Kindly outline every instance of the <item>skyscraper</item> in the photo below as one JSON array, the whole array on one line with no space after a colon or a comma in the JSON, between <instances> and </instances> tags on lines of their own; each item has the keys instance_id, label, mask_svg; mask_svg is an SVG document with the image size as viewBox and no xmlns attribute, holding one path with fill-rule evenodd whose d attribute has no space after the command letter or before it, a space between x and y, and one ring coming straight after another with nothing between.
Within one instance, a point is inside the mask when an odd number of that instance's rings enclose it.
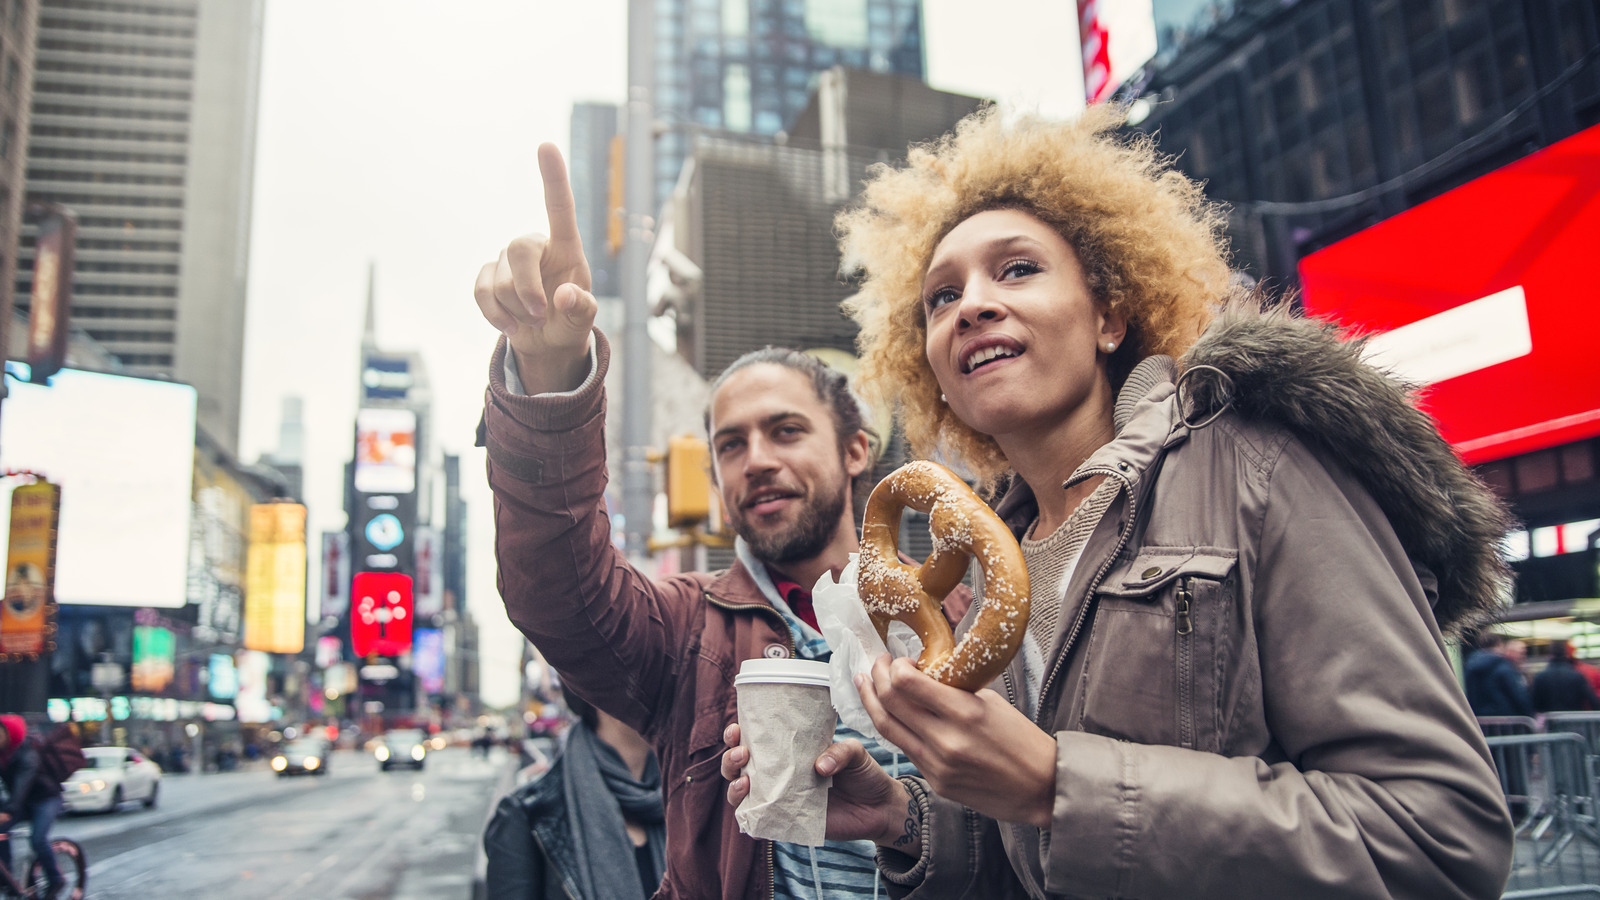
<instances>
[{"instance_id":1,"label":"skyscraper","mask_svg":"<svg viewBox=\"0 0 1600 900\"><path fill-rule=\"evenodd\" d=\"M200 425L227 450L236 452L239 426L246 285L263 0L43 0L39 5L38 37L25 199L62 204L79 215L72 320L121 361L129 374L168 376L198 388ZM24 227L16 274L18 307L26 306L31 288L32 228Z\"/></svg>"},{"instance_id":2,"label":"skyscraper","mask_svg":"<svg viewBox=\"0 0 1600 900\"><path fill-rule=\"evenodd\" d=\"M23 208L25 145L22 137L27 133L32 97L34 35L37 19L37 8L21 0L9 0L0 6L0 352L9 353L12 312L10 289L14 284Z\"/></svg>"},{"instance_id":3,"label":"skyscraper","mask_svg":"<svg viewBox=\"0 0 1600 900\"><path fill-rule=\"evenodd\" d=\"M656 115L667 127L656 143L656 203L659 208L675 183L696 131L710 130L771 136L787 128L806 105L818 73L837 66L924 78L924 57L921 0L656 0Z\"/></svg>"},{"instance_id":4,"label":"skyscraper","mask_svg":"<svg viewBox=\"0 0 1600 900\"><path fill-rule=\"evenodd\" d=\"M621 295L620 254L613 254L606 244L610 219L609 180L612 139L619 134L620 109L616 104L593 103L574 103L570 124L569 171L578 217L579 231L591 269L592 291L597 297L617 297Z\"/></svg>"}]
</instances>

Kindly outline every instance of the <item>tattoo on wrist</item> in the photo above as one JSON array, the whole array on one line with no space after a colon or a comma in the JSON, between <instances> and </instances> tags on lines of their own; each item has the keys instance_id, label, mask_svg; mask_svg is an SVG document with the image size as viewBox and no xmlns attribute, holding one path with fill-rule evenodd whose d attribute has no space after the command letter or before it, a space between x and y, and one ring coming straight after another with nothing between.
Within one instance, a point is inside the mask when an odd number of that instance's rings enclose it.
<instances>
[{"instance_id":1,"label":"tattoo on wrist","mask_svg":"<svg viewBox=\"0 0 1600 900\"><path fill-rule=\"evenodd\" d=\"M920 808L915 797L908 798L906 817L904 821L902 834L893 840L893 847L904 847L912 843L917 837L920 830Z\"/></svg>"}]
</instances>

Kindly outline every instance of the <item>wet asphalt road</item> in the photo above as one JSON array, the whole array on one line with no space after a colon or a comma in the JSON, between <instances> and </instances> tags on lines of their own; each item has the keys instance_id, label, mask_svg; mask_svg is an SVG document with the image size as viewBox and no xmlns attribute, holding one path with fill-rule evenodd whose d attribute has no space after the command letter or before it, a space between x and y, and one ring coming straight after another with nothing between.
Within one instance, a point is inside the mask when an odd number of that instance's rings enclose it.
<instances>
[{"instance_id":1,"label":"wet asphalt road","mask_svg":"<svg viewBox=\"0 0 1600 900\"><path fill-rule=\"evenodd\" d=\"M502 750L487 761L456 747L430 754L425 770L380 772L372 755L351 750L335 753L327 776L280 778L270 771L165 776L155 809L128 804L115 814L69 815L58 823L55 833L80 841L89 861L88 896L93 900L163 897L238 900L411 900L470 897L479 839L498 778L507 766Z\"/></svg>"}]
</instances>

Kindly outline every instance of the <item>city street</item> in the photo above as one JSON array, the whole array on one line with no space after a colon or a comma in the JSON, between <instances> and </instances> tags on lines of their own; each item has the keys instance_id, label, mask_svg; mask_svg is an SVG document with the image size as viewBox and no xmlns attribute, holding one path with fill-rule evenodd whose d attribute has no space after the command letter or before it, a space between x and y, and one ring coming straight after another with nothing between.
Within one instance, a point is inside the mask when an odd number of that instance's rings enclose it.
<instances>
[{"instance_id":1,"label":"city street","mask_svg":"<svg viewBox=\"0 0 1600 900\"><path fill-rule=\"evenodd\" d=\"M57 824L56 833L80 841L89 860L88 895L96 900L157 897L226 897L232 900L279 898L374 900L469 897L476 850L497 779L507 757L498 748L488 762L462 748L448 748L430 755L426 770L380 772L372 754L350 750L335 753L327 776L280 779L269 770L197 776L171 775L164 778L158 807L148 810L132 803L113 815L66 816Z\"/></svg>"}]
</instances>

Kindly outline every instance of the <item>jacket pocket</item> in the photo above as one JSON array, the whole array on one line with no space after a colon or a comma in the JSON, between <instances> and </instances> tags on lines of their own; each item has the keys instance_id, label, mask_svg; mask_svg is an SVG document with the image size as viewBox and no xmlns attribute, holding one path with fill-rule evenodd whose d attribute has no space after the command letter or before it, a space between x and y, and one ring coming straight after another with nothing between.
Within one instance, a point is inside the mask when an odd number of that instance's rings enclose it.
<instances>
[{"instance_id":1,"label":"jacket pocket","mask_svg":"<svg viewBox=\"0 0 1600 900\"><path fill-rule=\"evenodd\" d=\"M1099 591L1079 686L1080 729L1134 742L1217 751L1222 743L1220 684L1230 605L1233 600L1237 551L1215 548L1146 548L1108 574Z\"/></svg>"}]
</instances>

